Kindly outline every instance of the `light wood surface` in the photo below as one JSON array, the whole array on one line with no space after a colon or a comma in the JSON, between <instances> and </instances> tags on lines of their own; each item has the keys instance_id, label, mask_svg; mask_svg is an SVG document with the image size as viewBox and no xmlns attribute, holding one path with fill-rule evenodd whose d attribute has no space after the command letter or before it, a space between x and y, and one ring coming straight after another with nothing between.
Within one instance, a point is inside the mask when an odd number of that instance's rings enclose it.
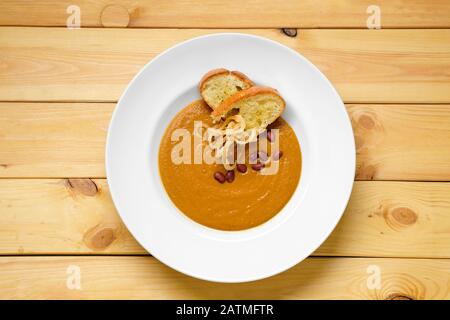
<instances>
[{"instance_id":1,"label":"light wood surface","mask_svg":"<svg viewBox=\"0 0 450 320\"><path fill-rule=\"evenodd\" d=\"M187 0L176 1L140 0L60 0L2 0L0 4L0 299L131 298L158 299L315 299L450 299L450 0L322 0L251 1ZM137 243L120 219L110 197L104 169L104 150L106 133L115 104L127 84L143 65L169 47L190 38L217 32L242 32L264 36L289 46L309 59L329 78L345 102L354 130L357 153L356 181L348 207L333 233L311 257L284 273L261 281L242 284L217 284L194 279L172 270L152 257ZM78 5L81 15L81 29L66 29L69 5ZM367 30L371 4L381 9L381 30ZM73 271L80 268L81 290L70 290L67 285ZM373 272L381 274L381 287L371 287ZM280 28L297 28L284 33Z\"/></svg>"},{"instance_id":2,"label":"light wood surface","mask_svg":"<svg viewBox=\"0 0 450 320\"><path fill-rule=\"evenodd\" d=\"M110 196L106 180L98 179L0 179L0 254L146 254L129 233L116 212ZM330 237L313 255L324 256L420 257L431 258L450 258L450 183L400 182L356 182L349 204L340 223Z\"/></svg>"},{"instance_id":3,"label":"light wood surface","mask_svg":"<svg viewBox=\"0 0 450 320\"><path fill-rule=\"evenodd\" d=\"M190 278L166 267L151 257L5 257L0 260L0 298L43 299L92 299L97 298L132 299L270 299L450 299L450 289L448 285L450 281L450 260L430 259L388 259L372 258L368 259L346 258L308 258L304 262L277 276L256 282L237 284L218 284ZM81 290L68 289L67 282L75 274L75 270L79 270ZM372 279L375 274L379 274L381 278L380 288Z\"/></svg>"},{"instance_id":4,"label":"light wood surface","mask_svg":"<svg viewBox=\"0 0 450 320\"><path fill-rule=\"evenodd\" d=\"M0 101L117 101L126 85L142 66L162 51L179 42L196 36L223 31L215 29L181 29L87 29L45 28L26 28L2 27L0 31L0 50L2 61L0 72ZM386 102L439 103L450 102L450 73L450 30L303 30L293 39L276 30L256 29L235 31L261 35L283 43L296 50L313 62L334 84L345 102ZM208 70L199 70L199 75Z\"/></svg>"},{"instance_id":5,"label":"light wood surface","mask_svg":"<svg viewBox=\"0 0 450 320\"><path fill-rule=\"evenodd\" d=\"M40 1L18 0L1 0L0 5L0 25L47 26L65 26L69 15L65 12L70 5L78 5L81 10L81 26L99 27L104 26L106 12L107 21L124 21L123 12L128 12L130 27L169 27L212 28L263 27L340 28L345 27L366 28L366 21L373 11L367 9L372 5L378 5L381 10L383 28L391 28L420 27L425 28L450 27L449 15L450 3L445 0L426 1L422 0L339 0L286 0L281 2L274 0L230 1L210 0L206 1L198 0L165 1L157 0L132 0L120 1L98 0L80 0L76 1L66 0ZM111 6L116 7L111 15Z\"/></svg>"},{"instance_id":6,"label":"light wood surface","mask_svg":"<svg viewBox=\"0 0 450 320\"><path fill-rule=\"evenodd\" d=\"M351 105L347 108L353 127L357 152L357 163L356 178L360 180L412 180L445 181L450 180L450 105Z\"/></svg>"},{"instance_id":7,"label":"light wood surface","mask_svg":"<svg viewBox=\"0 0 450 320\"><path fill-rule=\"evenodd\" d=\"M105 177L104 160L104 153L107 129L115 104L101 103L0 103L0 177Z\"/></svg>"},{"instance_id":8,"label":"light wood surface","mask_svg":"<svg viewBox=\"0 0 450 320\"><path fill-rule=\"evenodd\" d=\"M115 209L110 196L106 180L73 179L0 179L0 247L0 254L88 254L93 253L146 254L145 250L140 247L123 224Z\"/></svg>"},{"instance_id":9,"label":"light wood surface","mask_svg":"<svg viewBox=\"0 0 450 320\"><path fill-rule=\"evenodd\" d=\"M104 162L104 148L108 123L115 105L111 103L0 103L0 177L105 177ZM450 180L450 105L368 105L348 105L347 108L353 125L357 150L357 165L356 180L417 180L446 181Z\"/></svg>"}]
</instances>

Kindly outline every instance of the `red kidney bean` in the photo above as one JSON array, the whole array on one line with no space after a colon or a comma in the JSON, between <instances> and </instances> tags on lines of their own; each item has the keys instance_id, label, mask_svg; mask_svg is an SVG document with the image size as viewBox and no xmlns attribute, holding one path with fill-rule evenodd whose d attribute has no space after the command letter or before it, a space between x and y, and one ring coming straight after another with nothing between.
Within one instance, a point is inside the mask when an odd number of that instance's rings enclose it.
<instances>
[{"instance_id":1,"label":"red kidney bean","mask_svg":"<svg viewBox=\"0 0 450 320\"><path fill-rule=\"evenodd\" d=\"M256 163L258 164L254 164L253 163L252 168L254 171L259 171L263 169L264 168L264 164L260 163Z\"/></svg>"},{"instance_id":2,"label":"red kidney bean","mask_svg":"<svg viewBox=\"0 0 450 320\"><path fill-rule=\"evenodd\" d=\"M214 178L220 183L224 183L226 179L225 175L221 172L218 171L214 173Z\"/></svg>"},{"instance_id":3,"label":"red kidney bean","mask_svg":"<svg viewBox=\"0 0 450 320\"><path fill-rule=\"evenodd\" d=\"M282 157L283 153L282 151L275 151L272 156L273 160L277 161L278 160Z\"/></svg>"},{"instance_id":4,"label":"red kidney bean","mask_svg":"<svg viewBox=\"0 0 450 320\"><path fill-rule=\"evenodd\" d=\"M234 181L235 177L235 175L234 170L231 170L227 171L227 172L225 176L226 181L230 183Z\"/></svg>"},{"instance_id":5,"label":"red kidney bean","mask_svg":"<svg viewBox=\"0 0 450 320\"><path fill-rule=\"evenodd\" d=\"M247 171L247 166L244 164L237 164L236 167L237 171L239 171L241 173L246 173Z\"/></svg>"},{"instance_id":6,"label":"red kidney bean","mask_svg":"<svg viewBox=\"0 0 450 320\"><path fill-rule=\"evenodd\" d=\"M259 159L263 162L266 162L268 160L268 156L267 153L266 153L262 151L260 151L259 153L258 151L258 155Z\"/></svg>"}]
</instances>

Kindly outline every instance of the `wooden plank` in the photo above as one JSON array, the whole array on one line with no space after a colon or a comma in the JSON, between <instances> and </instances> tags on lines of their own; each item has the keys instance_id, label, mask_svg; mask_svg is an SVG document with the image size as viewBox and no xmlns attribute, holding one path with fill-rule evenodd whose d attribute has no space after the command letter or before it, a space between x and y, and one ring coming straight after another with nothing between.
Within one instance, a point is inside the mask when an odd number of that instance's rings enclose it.
<instances>
[{"instance_id":1,"label":"wooden plank","mask_svg":"<svg viewBox=\"0 0 450 320\"><path fill-rule=\"evenodd\" d=\"M425 180L446 181L450 180L450 105L351 105L347 107L353 126L357 151L357 164L356 179L363 180Z\"/></svg>"},{"instance_id":2,"label":"wooden plank","mask_svg":"<svg viewBox=\"0 0 450 320\"><path fill-rule=\"evenodd\" d=\"M286 272L273 277L255 282L236 284L222 284L203 281L192 278L172 270L151 257L1 257L0 262L0 299L450 299L450 293L448 285L450 279L450 260L430 259L411 259L309 258ZM76 289L74 278L80 280L80 290ZM375 279L380 274L379 287Z\"/></svg>"},{"instance_id":3,"label":"wooden plank","mask_svg":"<svg viewBox=\"0 0 450 320\"><path fill-rule=\"evenodd\" d=\"M104 160L104 151L106 140L106 135L110 118L115 105L102 103L0 103L0 177L105 177Z\"/></svg>"},{"instance_id":4,"label":"wooden plank","mask_svg":"<svg viewBox=\"0 0 450 320\"><path fill-rule=\"evenodd\" d=\"M176 30L172 29L85 29L0 27L0 54L2 65L0 72L0 101L116 101L127 84L143 65L165 49L179 42L196 36L223 31L216 29L203 30L189 29ZM447 71L450 67L450 30L429 29L425 30L302 30L296 38L287 37L278 30L251 29L237 30L238 31L264 36L285 44L301 53L321 69L336 87L345 102L385 102L440 103L450 102L450 75Z\"/></svg>"},{"instance_id":5,"label":"wooden plank","mask_svg":"<svg viewBox=\"0 0 450 320\"><path fill-rule=\"evenodd\" d=\"M104 150L107 127L114 107L113 103L0 103L0 177L105 177L104 162ZM415 180L450 181L450 105L348 105L347 109L353 124L357 149L357 180Z\"/></svg>"},{"instance_id":6,"label":"wooden plank","mask_svg":"<svg viewBox=\"0 0 450 320\"><path fill-rule=\"evenodd\" d=\"M342 218L337 227L326 241L315 253L316 255L349 256L416 257L450 257L450 183L414 182L355 182L350 201Z\"/></svg>"},{"instance_id":7,"label":"wooden plank","mask_svg":"<svg viewBox=\"0 0 450 320\"><path fill-rule=\"evenodd\" d=\"M45 180L35 179L0 179L0 254L146 254L129 233L116 212L110 197L106 180L73 179L69 180L49 179ZM380 182L356 182L348 207L337 228L328 239L313 255L324 256L424 257L433 258L450 258L450 183Z\"/></svg>"},{"instance_id":8,"label":"wooden plank","mask_svg":"<svg viewBox=\"0 0 450 320\"><path fill-rule=\"evenodd\" d=\"M146 254L144 250L134 239L123 224L116 211L110 195L106 180L74 179L49 179L45 180L33 179L14 179L10 180L0 179L0 254L43 254L48 253L71 254L96 253L115 254Z\"/></svg>"},{"instance_id":9,"label":"wooden plank","mask_svg":"<svg viewBox=\"0 0 450 320\"><path fill-rule=\"evenodd\" d=\"M82 26L96 27L113 25L121 27L162 27L235 28L260 27L343 28L341 27L366 28L368 16L372 14L367 13L369 6L376 4L380 7L382 28L411 28L450 27L450 20L448 14L450 7L449 2L444 0L425 1L421 0L379 0L375 2L368 0L339 1L333 0L305 0L301 1L286 0L281 3L274 0L256 0L243 2L235 0L224 1L214 0L165 1L151 0L126 0L112 5L110 0L80 0L75 2L68 0L38 1L16 0L2 0L0 4L0 25L49 26L65 26L68 17L67 8L75 3L80 9Z\"/></svg>"}]
</instances>

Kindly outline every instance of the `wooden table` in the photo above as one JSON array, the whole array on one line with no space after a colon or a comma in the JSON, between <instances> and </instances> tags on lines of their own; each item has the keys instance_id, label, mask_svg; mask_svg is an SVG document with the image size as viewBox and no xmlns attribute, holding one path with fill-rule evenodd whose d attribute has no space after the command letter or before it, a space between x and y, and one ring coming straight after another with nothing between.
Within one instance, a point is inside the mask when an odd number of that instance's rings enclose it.
<instances>
[{"instance_id":1,"label":"wooden table","mask_svg":"<svg viewBox=\"0 0 450 320\"><path fill-rule=\"evenodd\" d=\"M109 1L105 0L49 1L2 0L0 7L0 298L157 298L266 298L449 299L450 292L450 28L450 2L446 0L376 0L381 12L381 30L367 30L371 0L273 1L157 1ZM292 47L312 61L334 84L346 104L353 125L357 150L356 180L350 202L339 225L325 243L308 259L284 273L255 283L221 284L200 281L171 270L147 254L126 229L113 206L105 178L104 159L105 134L115 103L126 85L141 67L164 49L195 36L231 29L267 37ZM67 8L74 3L81 9L81 29L66 29ZM297 28L296 37L293 29L283 33L280 28ZM81 286L69 284L76 276Z\"/></svg>"}]
</instances>

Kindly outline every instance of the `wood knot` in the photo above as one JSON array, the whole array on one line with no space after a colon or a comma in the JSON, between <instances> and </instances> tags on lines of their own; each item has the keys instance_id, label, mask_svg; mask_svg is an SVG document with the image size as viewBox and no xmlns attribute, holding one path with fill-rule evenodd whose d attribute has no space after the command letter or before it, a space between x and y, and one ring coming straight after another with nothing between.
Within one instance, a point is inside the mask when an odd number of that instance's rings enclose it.
<instances>
[{"instance_id":1,"label":"wood knot","mask_svg":"<svg viewBox=\"0 0 450 320\"><path fill-rule=\"evenodd\" d=\"M357 174L357 178L361 180L372 180L375 178L376 172L376 167L373 165L367 165L367 166L363 164L358 169Z\"/></svg>"},{"instance_id":2,"label":"wood knot","mask_svg":"<svg viewBox=\"0 0 450 320\"><path fill-rule=\"evenodd\" d=\"M87 231L84 237L84 241L87 246L92 249L96 251L100 251L104 250L113 243L116 238L113 228L109 227L101 227L97 225L93 228Z\"/></svg>"},{"instance_id":3,"label":"wood knot","mask_svg":"<svg viewBox=\"0 0 450 320\"><path fill-rule=\"evenodd\" d=\"M403 207L399 207L391 210L385 210L384 217L386 222L392 229L396 230L413 225L417 220L417 214L409 208Z\"/></svg>"},{"instance_id":4,"label":"wood knot","mask_svg":"<svg viewBox=\"0 0 450 320\"><path fill-rule=\"evenodd\" d=\"M371 115L363 114L358 119L358 123L364 128L369 130L373 128L375 126L375 122Z\"/></svg>"},{"instance_id":5,"label":"wood knot","mask_svg":"<svg viewBox=\"0 0 450 320\"><path fill-rule=\"evenodd\" d=\"M70 189L76 193L78 193L82 194L86 196L94 196L98 193L98 188L94 181L90 179L82 179L77 178L73 179L67 179L67 185Z\"/></svg>"},{"instance_id":6,"label":"wood knot","mask_svg":"<svg viewBox=\"0 0 450 320\"><path fill-rule=\"evenodd\" d=\"M103 27L128 27L130 20L130 16L128 10L124 7L120 5L107 5L103 10L101 14L101 23Z\"/></svg>"},{"instance_id":7,"label":"wood knot","mask_svg":"<svg viewBox=\"0 0 450 320\"><path fill-rule=\"evenodd\" d=\"M295 28L282 28L282 31L286 36L291 37L296 37L297 35L297 29Z\"/></svg>"},{"instance_id":8,"label":"wood knot","mask_svg":"<svg viewBox=\"0 0 450 320\"><path fill-rule=\"evenodd\" d=\"M415 300L415 299L409 296L404 294L394 293L392 294L391 294L384 300Z\"/></svg>"},{"instance_id":9,"label":"wood knot","mask_svg":"<svg viewBox=\"0 0 450 320\"><path fill-rule=\"evenodd\" d=\"M409 225L414 224L417 220L417 216L415 212L408 208L404 207L400 207L392 210L390 214L398 223L405 225Z\"/></svg>"}]
</instances>

